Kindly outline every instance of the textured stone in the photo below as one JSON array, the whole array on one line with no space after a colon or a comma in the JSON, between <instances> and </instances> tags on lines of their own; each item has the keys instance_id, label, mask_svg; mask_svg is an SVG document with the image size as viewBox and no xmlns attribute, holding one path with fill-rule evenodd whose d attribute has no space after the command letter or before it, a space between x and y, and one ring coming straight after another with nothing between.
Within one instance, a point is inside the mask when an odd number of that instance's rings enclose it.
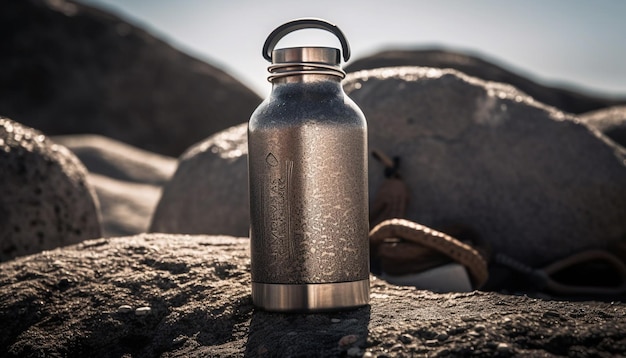
<instances>
[{"instance_id":1,"label":"textured stone","mask_svg":"<svg viewBox=\"0 0 626 358\"><path fill-rule=\"evenodd\" d=\"M495 252L506 254L532 266L540 265L590 247L604 247L626 237L626 151L572 116L538 102L511 86L470 77L457 71L415 67L403 67L356 72L343 83L347 92L365 113L369 126L369 146L380 150L390 156L400 156L400 173L405 178L411 194L406 218L436 229L452 225L462 227L474 233ZM369 180L371 198L384 178L381 163L371 163Z\"/></svg>"},{"instance_id":2,"label":"textured stone","mask_svg":"<svg viewBox=\"0 0 626 358\"><path fill-rule=\"evenodd\" d=\"M586 113L580 116L580 120L590 126L598 130L622 146L626 148L626 106L617 106Z\"/></svg>"},{"instance_id":3,"label":"textured stone","mask_svg":"<svg viewBox=\"0 0 626 358\"><path fill-rule=\"evenodd\" d=\"M179 163L176 173L164 188L162 196L155 211L150 228L152 232L203 234L225 234L237 236L247 236L249 231L248 181L247 176L247 122L214 135L192 147L179 158Z\"/></svg>"},{"instance_id":4,"label":"textured stone","mask_svg":"<svg viewBox=\"0 0 626 358\"><path fill-rule=\"evenodd\" d=\"M514 86L538 101L558 108L565 112L576 113L581 113L626 103L626 98L616 99L603 98L570 90L542 85L499 66L482 58L459 52L440 50L422 49L424 50L392 50L380 52L367 57L354 60L344 69L348 72L355 72L360 70L387 67L414 66L455 69L468 75L490 81L506 83Z\"/></svg>"},{"instance_id":5,"label":"textured stone","mask_svg":"<svg viewBox=\"0 0 626 358\"><path fill-rule=\"evenodd\" d=\"M401 157L400 171L412 192L406 218L439 230L454 226L476 234L481 241L495 251L504 253L529 265L540 265L590 247L602 248L626 236L626 152L597 131L581 123L578 118L542 104L508 85L483 81L452 70L407 67L373 70L350 74L344 84L347 91L364 112L368 121L370 149L379 149L388 155ZM248 227L246 159L246 126L242 124L207 140L185 154L176 174L165 189L151 227L151 231L247 235ZM382 165L373 160L369 166L370 199L374 196L384 177Z\"/></svg>"},{"instance_id":6,"label":"textured stone","mask_svg":"<svg viewBox=\"0 0 626 358\"><path fill-rule=\"evenodd\" d=\"M183 53L145 31L116 16L81 3L65 1L24 0L20 1L1 1L0 6L0 113L51 135L92 133L107 136L157 153L178 156L189 146L218 131L247 120L260 100L259 96L222 70Z\"/></svg>"},{"instance_id":7,"label":"textured stone","mask_svg":"<svg viewBox=\"0 0 626 358\"><path fill-rule=\"evenodd\" d=\"M97 200L93 190L86 180L86 169L72 153L64 147L53 143L40 132L0 116L0 261L24 255L75 243L88 239L99 237L101 233Z\"/></svg>"},{"instance_id":8,"label":"textured stone","mask_svg":"<svg viewBox=\"0 0 626 358\"><path fill-rule=\"evenodd\" d=\"M489 293L440 294L393 286L372 277L370 305L354 310L314 314L278 314L257 310L251 305L248 240L229 237L152 234L86 241L80 244L0 263L0 351L7 357L44 357L124 356L141 357L272 356L400 356L448 354L454 356L480 355L490 356L514 354L524 356L573 355L582 356L617 356L626 351L626 305L622 303L557 301ZM477 338L470 334L479 323L485 327ZM450 337L443 341L436 340L438 333L445 330ZM148 315L135 315L136 310L147 311ZM546 316L543 312L556 312L558 316Z\"/></svg>"}]
</instances>

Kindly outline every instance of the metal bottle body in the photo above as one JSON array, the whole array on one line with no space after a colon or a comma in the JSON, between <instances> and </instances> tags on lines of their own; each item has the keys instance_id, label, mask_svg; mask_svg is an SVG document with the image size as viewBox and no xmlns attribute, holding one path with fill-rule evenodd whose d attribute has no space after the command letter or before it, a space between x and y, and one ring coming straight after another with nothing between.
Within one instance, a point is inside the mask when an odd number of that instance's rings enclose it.
<instances>
[{"instance_id":1,"label":"metal bottle body","mask_svg":"<svg viewBox=\"0 0 626 358\"><path fill-rule=\"evenodd\" d=\"M369 270L367 160L367 125L362 112L345 94L337 77L325 75L301 75L275 80L271 94L252 115L248 127L252 278L254 303L269 310L284 310L312 311L366 305L369 295Z\"/></svg>"}]
</instances>

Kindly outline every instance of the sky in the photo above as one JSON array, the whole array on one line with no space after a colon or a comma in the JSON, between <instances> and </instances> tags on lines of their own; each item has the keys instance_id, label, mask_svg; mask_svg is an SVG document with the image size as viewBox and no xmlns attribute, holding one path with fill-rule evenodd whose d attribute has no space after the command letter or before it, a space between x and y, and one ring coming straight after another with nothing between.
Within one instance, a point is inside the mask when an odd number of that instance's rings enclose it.
<instances>
[{"instance_id":1,"label":"sky","mask_svg":"<svg viewBox=\"0 0 626 358\"><path fill-rule=\"evenodd\" d=\"M462 51L480 57L544 84L572 88L592 95L626 98L626 0L535 0L513 1L491 0L377 0L310 0L306 1L288 0L78 0L84 3L103 8L148 31L179 49L224 70L263 97L269 93L271 86L266 80L268 63L262 58L261 49L269 33L281 24L296 18L313 17L326 19L341 28L350 43L353 59L361 58L386 49L404 49L437 48ZM328 32L320 30L300 30L286 36L276 47L315 46L339 47L339 42Z\"/></svg>"}]
</instances>

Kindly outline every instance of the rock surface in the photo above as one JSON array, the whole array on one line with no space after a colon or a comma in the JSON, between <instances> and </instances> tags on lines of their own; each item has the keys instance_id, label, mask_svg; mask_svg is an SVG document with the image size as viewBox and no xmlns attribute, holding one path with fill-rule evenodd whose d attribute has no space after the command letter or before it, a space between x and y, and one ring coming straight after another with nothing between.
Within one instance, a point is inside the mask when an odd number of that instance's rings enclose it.
<instances>
[{"instance_id":1,"label":"rock surface","mask_svg":"<svg viewBox=\"0 0 626 358\"><path fill-rule=\"evenodd\" d=\"M410 66L416 66L440 68L452 68L471 76L480 78L484 80L505 83L512 85L529 95L538 101L558 108L563 111L573 113L582 113L620 104L626 104L626 98L618 99L608 99L584 94L569 90L541 85L533 81L483 59L462 53L451 51L428 49L421 50L395 50L385 51L363 58L357 59L344 68L348 72L355 72L360 70L387 67Z\"/></svg>"},{"instance_id":2,"label":"rock surface","mask_svg":"<svg viewBox=\"0 0 626 358\"><path fill-rule=\"evenodd\" d=\"M0 350L5 357L29 356L72 357L95 356L170 357L243 356L362 356L373 357L411 355L463 356L470 355L507 356L519 355L534 356L568 355L573 356L618 356L626 352L626 304L614 302L566 302L489 293L439 294L392 286L373 278L370 305L350 311L313 314L277 314L257 310L251 305L248 246L248 240L230 237L146 234L132 237L90 240L77 245L21 258L0 264Z\"/></svg>"},{"instance_id":3,"label":"rock surface","mask_svg":"<svg viewBox=\"0 0 626 358\"><path fill-rule=\"evenodd\" d=\"M247 120L260 100L259 96L220 69L180 52L161 40L113 15L79 3L64 1L25 0L21 1L3 1L0 6L0 113L42 131L48 135L94 133L116 139L157 153L178 156L189 146L218 131Z\"/></svg>"},{"instance_id":4,"label":"rock surface","mask_svg":"<svg viewBox=\"0 0 626 358\"><path fill-rule=\"evenodd\" d=\"M53 143L40 132L8 119L0 117L0 261L99 237L101 233L97 200L93 189L86 180L87 171L77 158L66 148Z\"/></svg>"},{"instance_id":5,"label":"rock surface","mask_svg":"<svg viewBox=\"0 0 626 358\"><path fill-rule=\"evenodd\" d=\"M626 148L626 106L617 106L586 113L580 116L580 120L590 126L598 130L622 146Z\"/></svg>"},{"instance_id":6,"label":"rock surface","mask_svg":"<svg viewBox=\"0 0 626 358\"><path fill-rule=\"evenodd\" d=\"M406 218L440 230L451 225L461 226L474 233L495 251L504 253L531 266L540 265L590 247L601 248L626 237L626 151L592 128L580 123L578 118L539 103L511 86L477 79L453 70L408 67L372 70L349 74L344 84L347 91L364 112L368 121L370 149L379 149L388 155L401 157L400 171L411 192ZM177 172L165 189L151 227L152 231L195 233L216 233L244 236L248 230L245 123L217 135L189 151L181 162ZM370 200L384 178L382 164L372 161L369 166Z\"/></svg>"},{"instance_id":7,"label":"rock surface","mask_svg":"<svg viewBox=\"0 0 626 358\"><path fill-rule=\"evenodd\" d=\"M212 136L190 148L179 160L177 171L164 188L162 196L155 211L150 228L151 232L199 234L226 234L236 236L249 236L249 219L247 164L247 123L243 123Z\"/></svg>"}]
</instances>

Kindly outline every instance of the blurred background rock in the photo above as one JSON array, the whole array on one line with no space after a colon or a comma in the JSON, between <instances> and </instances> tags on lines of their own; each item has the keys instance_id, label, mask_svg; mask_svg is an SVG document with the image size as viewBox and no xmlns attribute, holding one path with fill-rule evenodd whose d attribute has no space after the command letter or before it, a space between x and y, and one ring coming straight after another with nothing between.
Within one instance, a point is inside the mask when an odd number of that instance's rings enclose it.
<instances>
[{"instance_id":1,"label":"blurred background rock","mask_svg":"<svg viewBox=\"0 0 626 358\"><path fill-rule=\"evenodd\" d=\"M3 0L0 4L0 114L50 135L65 134L100 134L160 154L177 156L192 144L215 132L247 120L260 100L258 95L234 78L218 68L184 53L145 31L107 12L75 2L33 0L17 1Z\"/></svg>"}]
</instances>

